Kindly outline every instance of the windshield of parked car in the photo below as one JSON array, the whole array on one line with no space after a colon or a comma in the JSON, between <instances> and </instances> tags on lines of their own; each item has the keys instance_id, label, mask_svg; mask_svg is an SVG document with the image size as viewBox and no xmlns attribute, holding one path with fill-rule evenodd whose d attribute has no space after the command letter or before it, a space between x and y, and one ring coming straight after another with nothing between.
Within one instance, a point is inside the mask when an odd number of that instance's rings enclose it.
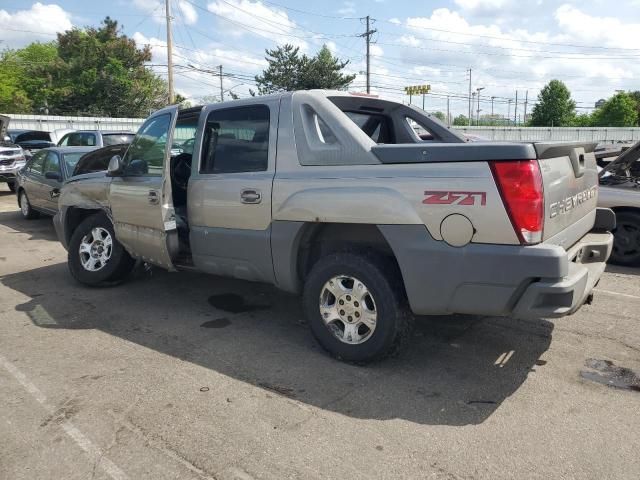
<instances>
[{"instance_id":1,"label":"windshield of parked car","mask_svg":"<svg viewBox=\"0 0 640 480\"><path fill-rule=\"evenodd\" d=\"M67 174L71 175L76 165L81 157L87 153L86 151L84 152L76 152L63 154L64 164Z\"/></svg>"},{"instance_id":2,"label":"windshield of parked car","mask_svg":"<svg viewBox=\"0 0 640 480\"><path fill-rule=\"evenodd\" d=\"M133 133L129 134L123 133L116 134L103 134L103 142L104 146L107 146L121 144L130 144L133 140L135 136Z\"/></svg>"},{"instance_id":3,"label":"windshield of parked car","mask_svg":"<svg viewBox=\"0 0 640 480\"><path fill-rule=\"evenodd\" d=\"M43 141L50 142L51 140L49 132L37 131L32 131L20 132L22 131L12 132L10 131L8 132L12 142L16 143L20 142L33 141Z\"/></svg>"}]
</instances>

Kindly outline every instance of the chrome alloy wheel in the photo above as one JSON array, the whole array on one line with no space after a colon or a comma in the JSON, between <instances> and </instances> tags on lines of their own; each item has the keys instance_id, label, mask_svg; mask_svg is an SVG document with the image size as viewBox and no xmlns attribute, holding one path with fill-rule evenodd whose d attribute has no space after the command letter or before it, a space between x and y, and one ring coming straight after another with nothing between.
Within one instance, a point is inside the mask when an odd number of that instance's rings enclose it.
<instances>
[{"instance_id":1,"label":"chrome alloy wheel","mask_svg":"<svg viewBox=\"0 0 640 480\"><path fill-rule=\"evenodd\" d=\"M20 196L20 206L21 212L25 218L29 215L29 204L28 199L25 193L21 191Z\"/></svg>"},{"instance_id":2,"label":"chrome alloy wheel","mask_svg":"<svg viewBox=\"0 0 640 480\"><path fill-rule=\"evenodd\" d=\"M325 324L335 337L344 343L351 344L361 344L368 340L376 329L377 311L373 296L364 283L354 277L343 275L332 277L323 287L320 295L319 304L320 313Z\"/></svg>"},{"instance_id":3,"label":"chrome alloy wheel","mask_svg":"<svg viewBox=\"0 0 640 480\"><path fill-rule=\"evenodd\" d=\"M79 249L80 260L82 265L85 270L92 272L98 271L105 267L111 257L112 251L112 237L108 230L101 227L95 227L86 235L82 239Z\"/></svg>"}]
</instances>

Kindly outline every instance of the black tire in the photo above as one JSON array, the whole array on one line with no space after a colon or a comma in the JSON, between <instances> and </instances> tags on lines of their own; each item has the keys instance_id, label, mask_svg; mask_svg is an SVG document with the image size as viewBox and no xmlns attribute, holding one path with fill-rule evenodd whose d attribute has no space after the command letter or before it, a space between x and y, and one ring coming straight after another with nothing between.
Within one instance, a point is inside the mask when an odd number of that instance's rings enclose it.
<instances>
[{"instance_id":1,"label":"black tire","mask_svg":"<svg viewBox=\"0 0 640 480\"><path fill-rule=\"evenodd\" d=\"M610 259L610 263L626 266L633 266L640 265L640 213L628 211L616 212L616 227L613 231L614 237L614 244Z\"/></svg>"},{"instance_id":2,"label":"black tire","mask_svg":"<svg viewBox=\"0 0 640 480\"><path fill-rule=\"evenodd\" d=\"M40 214L35 210L34 210L29 201L26 192L23 190L21 190L18 195L18 202L23 218L28 219L33 219L38 218Z\"/></svg>"},{"instance_id":3,"label":"black tire","mask_svg":"<svg viewBox=\"0 0 640 480\"><path fill-rule=\"evenodd\" d=\"M413 325L413 316L409 310L402 283L402 279L395 263L381 257L355 253L335 253L322 258L315 263L305 281L303 300L305 312L313 334L324 349L338 359L361 364L379 360L398 353L410 338ZM320 310L320 303L325 284L335 277L343 275L355 278L364 284L374 299L377 316L375 327L369 337L363 343L355 344L344 343L332 332L323 319ZM338 320L337 325L345 325Z\"/></svg>"},{"instance_id":4,"label":"black tire","mask_svg":"<svg viewBox=\"0 0 640 480\"><path fill-rule=\"evenodd\" d=\"M76 228L71 237L68 250L68 267L73 277L79 282L85 285L94 287L112 285L123 280L130 273L133 268L135 261L116 239L112 223L104 213L97 213L87 218ZM104 229L110 234L112 241L111 253L110 257L99 270L93 271L87 270L83 265L80 255L80 245L85 237L96 227Z\"/></svg>"},{"instance_id":5,"label":"black tire","mask_svg":"<svg viewBox=\"0 0 640 480\"><path fill-rule=\"evenodd\" d=\"M15 193L16 189L16 187L15 182L8 182L7 185L10 191L14 193Z\"/></svg>"}]
</instances>

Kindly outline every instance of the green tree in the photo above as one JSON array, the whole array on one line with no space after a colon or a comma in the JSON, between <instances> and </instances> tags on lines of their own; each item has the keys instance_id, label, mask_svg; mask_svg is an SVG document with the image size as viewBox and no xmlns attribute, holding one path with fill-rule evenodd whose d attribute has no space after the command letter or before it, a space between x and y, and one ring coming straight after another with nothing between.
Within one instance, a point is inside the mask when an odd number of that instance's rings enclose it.
<instances>
[{"instance_id":1,"label":"green tree","mask_svg":"<svg viewBox=\"0 0 640 480\"><path fill-rule=\"evenodd\" d=\"M432 112L433 117L434 116L443 122L447 121L446 120L445 115L442 111L435 111L437 112Z\"/></svg>"},{"instance_id":2,"label":"green tree","mask_svg":"<svg viewBox=\"0 0 640 480\"><path fill-rule=\"evenodd\" d=\"M354 79L356 75L346 75L341 72L348 65L348 61L342 61L332 55L328 48L325 44L316 55L310 58L306 55L300 55L299 48L292 45L287 44L272 50L266 50L268 66L261 75L255 77L259 94L267 94L282 91L304 90L311 89L346 89Z\"/></svg>"},{"instance_id":3,"label":"green tree","mask_svg":"<svg viewBox=\"0 0 640 480\"><path fill-rule=\"evenodd\" d=\"M56 43L43 43L35 42L20 50L6 50L0 54L0 110L12 113L26 113L46 111L48 89L50 85L50 78L48 74L48 70L57 57Z\"/></svg>"},{"instance_id":4,"label":"green tree","mask_svg":"<svg viewBox=\"0 0 640 480\"><path fill-rule=\"evenodd\" d=\"M325 89L344 90L352 83L357 75L346 75L341 72L348 65L349 61L342 61L333 55L327 46L323 45L316 55L306 63L302 79L303 81L302 89Z\"/></svg>"},{"instance_id":5,"label":"green tree","mask_svg":"<svg viewBox=\"0 0 640 480\"><path fill-rule=\"evenodd\" d=\"M469 124L469 120L467 116L460 114L454 118L453 123L454 126L468 126Z\"/></svg>"},{"instance_id":6,"label":"green tree","mask_svg":"<svg viewBox=\"0 0 640 480\"><path fill-rule=\"evenodd\" d=\"M587 113L582 113L584 114L579 114L575 116L573 120L571 125L577 127L589 127L594 126L594 115Z\"/></svg>"},{"instance_id":7,"label":"green tree","mask_svg":"<svg viewBox=\"0 0 640 480\"><path fill-rule=\"evenodd\" d=\"M27 94L24 88L24 82L25 74L24 69L19 63L15 57L15 51L7 50L0 54L0 111L7 113L31 113L32 103Z\"/></svg>"},{"instance_id":8,"label":"green tree","mask_svg":"<svg viewBox=\"0 0 640 480\"><path fill-rule=\"evenodd\" d=\"M166 82L145 67L145 62L151 61L151 51L149 45L139 50L134 41L121 33L117 22L106 16L99 28L73 29L57 35L58 52L59 60L53 64L51 71L55 102L51 109L52 113L66 113L79 112L85 114L134 117L147 115L149 111L165 105L168 94Z\"/></svg>"},{"instance_id":9,"label":"green tree","mask_svg":"<svg viewBox=\"0 0 640 480\"><path fill-rule=\"evenodd\" d=\"M594 119L594 125L604 127L623 127L636 125L638 118L637 105L634 99L628 93L620 92L607 100L603 106L595 111L593 115Z\"/></svg>"},{"instance_id":10,"label":"green tree","mask_svg":"<svg viewBox=\"0 0 640 480\"><path fill-rule=\"evenodd\" d=\"M122 34L116 21L106 17L98 28L74 29L58 34L57 41L49 43L33 43L20 50L7 50L0 54L0 111L15 113L88 114L110 116L145 117L150 112L167 104L168 88L166 82L146 67L145 63L151 60L151 51L149 46L139 49L133 40Z\"/></svg>"},{"instance_id":11,"label":"green tree","mask_svg":"<svg viewBox=\"0 0 640 480\"><path fill-rule=\"evenodd\" d=\"M628 95L635 101L636 107L637 116L636 123L639 127L640 125L640 90L635 90L637 91L632 91L628 92Z\"/></svg>"},{"instance_id":12,"label":"green tree","mask_svg":"<svg viewBox=\"0 0 640 480\"><path fill-rule=\"evenodd\" d=\"M558 80L551 80L548 84L544 86L538 96L537 103L533 109L531 117L531 126L570 126L575 115L575 110L576 104L571 98L570 92L564 83Z\"/></svg>"}]
</instances>

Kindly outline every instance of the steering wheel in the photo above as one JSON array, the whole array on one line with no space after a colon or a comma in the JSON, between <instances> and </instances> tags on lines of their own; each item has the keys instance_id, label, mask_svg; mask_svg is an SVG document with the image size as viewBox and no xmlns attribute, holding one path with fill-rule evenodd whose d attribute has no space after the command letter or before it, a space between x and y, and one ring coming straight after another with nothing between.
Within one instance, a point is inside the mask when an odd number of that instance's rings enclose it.
<instances>
[{"instance_id":1,"label":"steering wheel","mask_svg":"<svg viewBox=\"0 0 640 480\"><path fill-rule=\"evenodd\" d=\"M187 190L189 177L190 178L191 173L192 155L191 153L181 153L172 159L171 170L171 177L180 189Z\"/></svg>"}]
</instances>

